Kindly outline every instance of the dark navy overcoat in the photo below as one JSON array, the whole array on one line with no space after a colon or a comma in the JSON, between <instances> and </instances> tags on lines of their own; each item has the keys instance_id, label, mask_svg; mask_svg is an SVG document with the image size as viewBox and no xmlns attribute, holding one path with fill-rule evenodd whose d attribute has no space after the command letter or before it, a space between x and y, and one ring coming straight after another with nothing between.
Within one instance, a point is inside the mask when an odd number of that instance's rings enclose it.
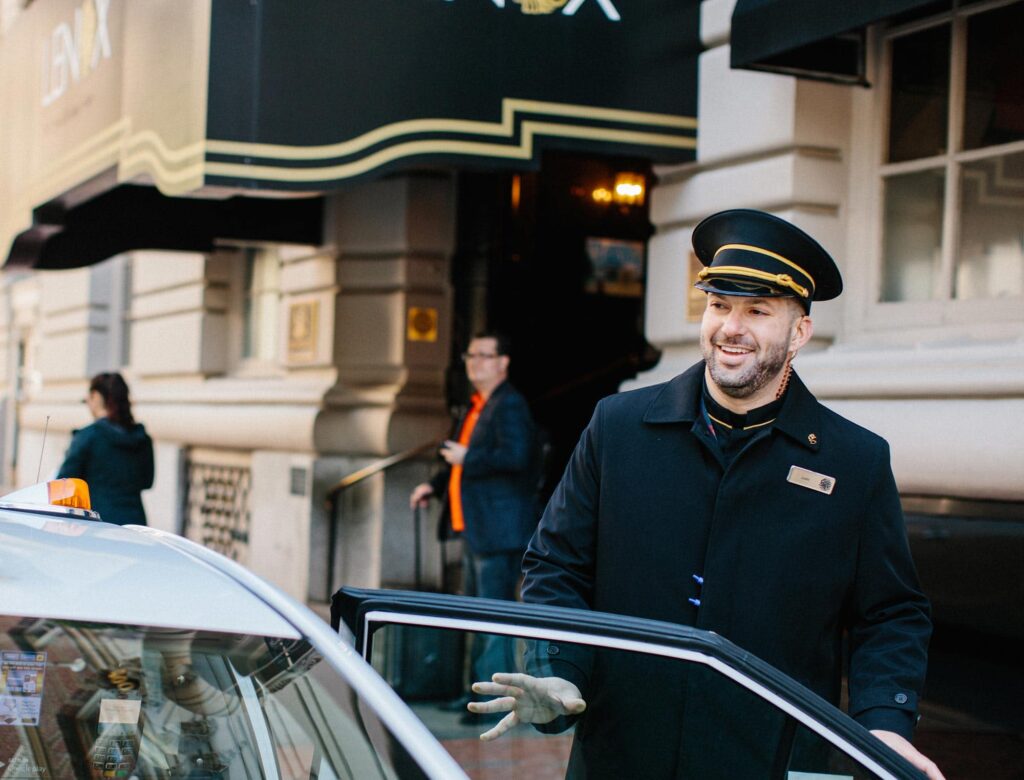
<instances>
[{"instance_id":1,"label":"dark navy overcoat","mask_svg":"<svg viewBox=\"0 0 1024 780\"><path fill-rule=\"evenodd\" d=\"M100 418L88 426L74 431L65 459L57 473L57 477L77 477L85 480L89 485L92 508L100 514L102 521L121 525L134 524L146 525L146 517L140 491L151 488L154 480L154 458L152 441L142 424L134 423L129 427L122 427L105 418Z\"/></svg>"},{"instance_id":2,"label":"dark navy overcoat","mask_svg":"<svg viewBox=\"0 0 1024 780\"><path fill-rule=\"evenodd\" d=\"M483 407L473 431L463 465L461 496L465 523L464 540L473 553L483 555L501 553L522 552L535 529L540 512L537 500L538 465L535 428L527 400L506 380L494 390ZM449 524L447 493L450 468L444 468L431 481L435 494L446 500L441 523Z\"/></svg>"},{"instance_id":3,"label":"dark navy overcoat","mask_svg":"<svg viewBox=\"0 0 1024 780\"><path fill-rule=\"evenodd\" d=\"M844 631L849 635L849 713L864 725L911 734L925 671L930 626L928 602L920 591L910 554L886 441L820 405L794 373L777 420L755 435L726 469L717 456L699 405L705 365L701 363L667 383L611 396L599 403L542 518L524 559L523 600L652 618L712 630L773 665L833 703L840 702ZM577 729L572 764L589 768L588 776L612 776L643 759L651 777L675 776L679 762L672 745L651 736L684 728L683 684L662 660L641 666L610 653L594 659L565 647L551 671L579 683L589 706ZM790 480L793 466L830 480L814 488Z\"/></svg>"}]
</instances>

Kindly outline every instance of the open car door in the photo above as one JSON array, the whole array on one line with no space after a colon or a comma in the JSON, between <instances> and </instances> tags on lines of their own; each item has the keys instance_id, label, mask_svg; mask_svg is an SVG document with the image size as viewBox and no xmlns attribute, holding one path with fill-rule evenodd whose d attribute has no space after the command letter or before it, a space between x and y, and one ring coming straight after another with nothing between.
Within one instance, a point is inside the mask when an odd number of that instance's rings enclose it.
<instances>
[{"instance_id":1,"label":"open car door","mask_svg":"<svg viewBox=\"0 0 1024 780\"><path fill-rule=\"evenodd\" d=\"M924 776L842 712L779 671L714 633L662 622L581 610L438 594L342 588L331 602L334 629L351 632L358 650L412 708L471 778L631 777L766 780L860 780L870 778L918 780ZM478 736L492 727L498 718L469 715L463 706L446 706L467 693L472 669L482 669L487 662L495 671L524 672L534 677L561 677L579 685L588 706L578 719L560 718L544 726L519 725L495 741L481 742Z\"/></svg>"}]
</instances>

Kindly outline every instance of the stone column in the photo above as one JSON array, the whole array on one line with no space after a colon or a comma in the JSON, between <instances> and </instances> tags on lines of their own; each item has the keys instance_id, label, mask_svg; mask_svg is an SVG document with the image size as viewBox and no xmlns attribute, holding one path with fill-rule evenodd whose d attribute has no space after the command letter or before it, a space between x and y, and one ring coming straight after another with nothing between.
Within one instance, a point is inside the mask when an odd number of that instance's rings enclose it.
<instances>
[{"instance_id":1,"label":"stone column","mask_svg":"<svg viewBox=\"0 0 1024 780\"><path fill-rule=\"evenodd\" d=\"M134 375L148 378L194 376L202 377L223 373L227 364L227 320L230 259L222 256L180 252L137 251L133 253L131 363Z\"/></svg>"},{"instance_id":2,"label":"stone column","mask_svg":"<svg viewBox=\"0 0 1024 780\"><path fill-rule=\"evenodd\" d=\"M455 220L455 183L449 175L410 175L367 184L336 195L328 204L327 241L336 254L338 284L333 317L333 358L338 380L327 396L315 427L314 442L319 458L313 469L313 507L311 595L324 597L329 562L326 550L332 521L322 503L331 485L341 477L378 459L443 438L450 423L445 405L445 369L450 359L450 258L453 251ZM339 502L333 582L378 587L382 582L411 584L413 573L413 528L407 502L409 492L430 470L422 461L387 471L346 491ZM424 558L430 578L437 579L437 546L424 522Z\"/></svg>"},{"instance_id":3,"label":"stone column","mask_svg":"<svg viewBox=\"0 0 1024 780\"><path fill-rule=\"evenodd\" d=\"M198 253L163 251L137 251L132 254L132 291L129 365L132 377L141 380L138 389L133 388L137 418L146 425L154 439L156 474L154 488L142 494L149 525L177 533L182 532L182 513L185 485L183 474L187 433L176 431L174 420L182 420L184 410L180 405L198 381L225 372L228 358L228 295L231 257ZM179 387L176 393L153 391L168 379Z\"/></svg>"}]
</instances>

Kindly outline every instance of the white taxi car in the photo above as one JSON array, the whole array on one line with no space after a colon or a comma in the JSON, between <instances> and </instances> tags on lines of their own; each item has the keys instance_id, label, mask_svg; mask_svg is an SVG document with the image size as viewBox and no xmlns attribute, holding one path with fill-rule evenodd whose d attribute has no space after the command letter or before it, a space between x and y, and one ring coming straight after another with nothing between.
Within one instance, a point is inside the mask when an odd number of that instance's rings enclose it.
<instances>
[{"instance_id":1,"label":"white taxi car","mask_svg":"<svg viewBox=\"0 0 1024 780\"><path fill-rule=\"evenodd\" d=\"M58 480L57 499L66 505L27 503L31 496L19 492L0 500L0 778L343 778L466 777L457 764L379 676L316 614L233 562L183 538L148 528L104 524L64 487L73 480Z\"/></svg>"},{"instance_id":2,"label":"white taxi car","mask_svg":"<svg viewBox=\"0 0 1024 780\"><path fill-rule=\"evenodd\" d=\"M699 737L701 762L677 768L676 777L798 780L908 779L922 776L846 716L777 671L715 635L680 626L589 612L433 594L342 589L332 604L333 629L305 607L235 563L181 537L148 528L105 524L91 511L79 480L55 480L0 498L0 778L297 778L304 780L395 778L562 778L568 765L573 731L519 726L493 742L478 739L487 726L440 705L463 692L472 649L502 643L511 668L536 672L537 657L573 647L685 667L688 679L702 691L701 716L671 740ZM649 777L649 764L639 759L632 777Z\"/></svg>"}]
</instances>

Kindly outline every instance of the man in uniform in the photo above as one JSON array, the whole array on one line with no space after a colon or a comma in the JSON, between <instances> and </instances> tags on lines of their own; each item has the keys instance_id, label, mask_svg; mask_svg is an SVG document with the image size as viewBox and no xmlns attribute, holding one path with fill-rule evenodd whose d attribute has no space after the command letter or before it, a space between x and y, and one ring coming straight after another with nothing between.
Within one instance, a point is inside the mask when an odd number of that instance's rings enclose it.
<instances>
[{"instance_id":1,"label":"man in uniform","mask_svg":"<svg viewBox=\"0 0 1024 780\"><path fill-rule=\"evenodd\" d=\"M791 369L791 361L812 336L811 301L837 298L843 285L834 261L816 241L783 219L749 209L712 214L694 229L693 246L703 266L697 286L709 296L701 327L702 362L664 384L615 395L600 401L543 516L524 559L523 600L664 620L714 631L770 663L833 703L839 704L842 674L848 674L849 714L935 780L942 773L910 744L931 629L928 605L917 584L886 441L821 406ZM574 741L569 776L610 777L647 765L650 777L675 777L702 748L686 740L666 743L666 721L692 734L702 720L694 701L702 692L652 665L631 667L572 646L548 647L542 676L498 675L473 690L503 698L469 706L475 712L512 712L481 738L493 739L522 720L548 731L564 728L583 712ZM849 661L843 666L844 633L849 639Z\"/></svg>"}]
</instances>

